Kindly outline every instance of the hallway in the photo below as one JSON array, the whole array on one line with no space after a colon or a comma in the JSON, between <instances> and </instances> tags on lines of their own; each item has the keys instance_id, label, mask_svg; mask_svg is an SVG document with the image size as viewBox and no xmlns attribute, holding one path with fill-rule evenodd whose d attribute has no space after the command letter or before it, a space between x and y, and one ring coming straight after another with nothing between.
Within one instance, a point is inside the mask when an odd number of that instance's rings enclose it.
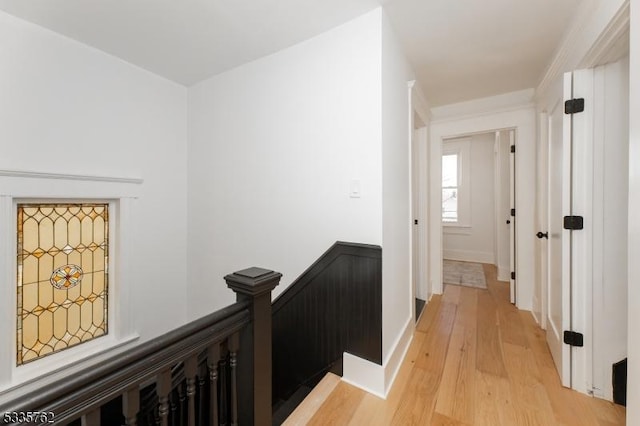
<instances>
[{"instance_id":1,"label":"hallway","mask_svg":"<svg viewBox=\"0 0 640 426\"><path fill-rule=\"evenodd\" d=\"M561 387L545 338L545 334L535 323L529 312L519 311L509 303L509 288L507 283L496 281L495 266L483 265L489 291L457 286L446 286L443 296L434 296L418 323L414 338L387 399L383 400L340 381L309 422L314 425L408 425L412 424L451 425L619 425L625 425L625 409L603 400L595 399Z\"/></svg>"}]
</instances>

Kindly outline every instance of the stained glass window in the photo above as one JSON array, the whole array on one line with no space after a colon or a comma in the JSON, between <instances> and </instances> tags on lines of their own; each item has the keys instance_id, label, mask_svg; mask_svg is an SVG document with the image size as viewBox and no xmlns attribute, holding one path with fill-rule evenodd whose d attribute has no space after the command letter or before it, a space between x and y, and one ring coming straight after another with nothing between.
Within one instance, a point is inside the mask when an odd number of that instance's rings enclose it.
<instances>
[{"instance_id":1,"label":"stained glass window","mask_svg":"<svg viewBox=\"0 0 640 426\"><path fill-rule=\"evenodd\" d=\"M23 364L107 334L108 282L108 204L19 204L17 210L17 365Z\"/></svg>"}]
</instances>

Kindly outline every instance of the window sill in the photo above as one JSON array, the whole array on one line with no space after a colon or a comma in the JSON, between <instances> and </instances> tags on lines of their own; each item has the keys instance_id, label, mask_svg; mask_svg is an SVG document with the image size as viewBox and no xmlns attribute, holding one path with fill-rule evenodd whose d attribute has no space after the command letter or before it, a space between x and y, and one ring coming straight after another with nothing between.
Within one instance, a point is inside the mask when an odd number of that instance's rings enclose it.
<instances>
[{"instance_id":1,"label":"window sill","mask_svg":"<svg viewBox=\"0 0 640 426\"><path fill-rule=\"evenodd\" d=\"M129 349L139 338L139 334L134 334L118 339L110 335L87 342L75 348L70 348L18 367L14 367L11 381L0 386L0 394L11 391L17 387L22 393L25 386L33 385L37 386L45 386L41 380L48 381L53 378L67 376L85 367L96 364L122 351Z\"/></svg>"}]
</instances>

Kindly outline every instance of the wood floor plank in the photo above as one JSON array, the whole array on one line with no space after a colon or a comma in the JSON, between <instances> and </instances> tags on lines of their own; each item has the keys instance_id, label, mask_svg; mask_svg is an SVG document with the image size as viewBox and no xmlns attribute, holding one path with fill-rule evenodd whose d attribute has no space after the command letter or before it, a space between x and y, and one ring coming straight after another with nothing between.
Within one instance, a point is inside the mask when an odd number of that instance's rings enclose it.
<instances>
[{"instance_id":1,"label":"wood floor plank","mask_svg":"<svg viewBox=\"0 0 640 426\"><path fill-rule=\"evenodd\" d=\"M317 412L319 408L340 382L340 377L329 372L314 388L301 404L296 408L283 424L285 426L300 426L308 424L313 415Z\"/></svg>"},{"instance_id":2,"label":"wood floor plank","mask_svg":"<svg viewBox=\"0 0 640 426\"><path fill-rule=\"evenodd\" d=\"M555 423L555 416L540 374L531 349L505 342L503 348L505 363L509 377L517 424L524 424L547 425Z\"/></svg>"},{"instance_id":3,"label":"wood floor plank","mask_svg":"<svg viewBox=\"0 0 640 426\"><path fill-rule=\"evenodd\" d=\"M506 378L476 370L476 392L477 394L475 414L475 425L482 426L512 426L517 425L510 389L509 381Z\"/></svg>"},{"instance_id":4,"label":"wood floor plank","mask_svg":"<svg viewBox=\"0 0 640 426\"><path fill-rule=\"evenodd\" d=\"M477 315L478 293L485 290L480 290L469 288L467 288L461 291L456 317L456 324L462 325L468 329L472 328L477 329Z\"/></svg>"},{"instance_id":5,"label":"wood floor plank","mask_svg":"<svg viewBox=\"0 0 640 426\"><path fill-rule=\"evenodd\" d=\"M416 330L422 332L426 332L429 327L435 320L439 312L440 306L442 299L442 295L433 295L431 299L425 307L424 311L419 320L416 326Z\"/></svg>"},{"instance_id":6,"label":"wood floor plank","mask_svg":"<svg viewBox=\"0 0 640 426\"><path fill-rule=\"evenodd\" d=\"M497 306L489 292L479 292L478 297L477 326L478 327L477 338L476 366L478 370L487 373L506 378L507 376L502 353L501 343L499 335Z\"/></svg>"},{"instance_id":7,"label":"wood floor plank","mask_svg":"<svg viewBox=\"0 0 640 426\"><path fill-rule=\"evenodd\" d=\"M461 286L457 285L445 285L442 300L447 303L452 303L458 305L460 298L461 291Z\"/></svg>"},{"instance_id":8,"label":"wood floor plank","mask_svg":"<svg viewBox=\"0 0 640 426\"><path fill-rule=\"evenodd\" d=\"M366 394L366 392L344 382L340 382L308 422L309 425L315 425L319 426L326 425L343 425L348 424L354 413Z\"/></svg>"},{"instance_id":9,"label":"wood floor plank","mask_svg":"<svg viewBox=\"0 0 640 426\"><path fill-rule=\"evenodd\" d=\"M418 368L414 368L413 373L410 378L405 389L397 409L390 424L393 425L424 425L429 423L434 410L436 396L440 380L440 375Z\"/></svg>"},{"instance_id":10,"label":"wood floor plank","mask_svg":"<svg viewBox=\"0 0 640 426\"><path fill-rule=\"evenodd\" d=\"M457 323L452 333L436 405L436 412L463 423L473 424L475 408L475 374L476 368L475 364L476 352L476 328L467 328Z\"/></svg>"},{"instance_id":11,"label":"wood floor plank","mask_svg":"<svg viewBox=\"0 0 640 426\"><path fill-rule=\"evenodd\" d=\"M469 426L469 423L464 423L446 416L437 412L432 417L430 425L433 426Z\"/></svg>"},{"instance_id":12,"label":"wood floor plank","mask_svg":"<svg viewBox=\"0 0 640 426\"><path fill-rule=\"evenodd\" d=\"M432 372L440 376L442 373L452 329L456 314L457 306L451 303L447 303L443 301L437 317L426 332L426 338L421 348L421 353L416 362L416 367Z\"/></svg>"},{"instance_id":13,"label":"wood floor plank","mask_svg":"<svg viewBox=\"0 0 640 426\"><path fill-rule=\"evenodd\" d=\"M529 342L526 336L520 313L516 307L510 303L505 303L505 301L497 301L498 311L498 318L500 330L500 334L502 341L508 343L525 347L529 347Z\"/></svg>"},{"instance_id":14,"label":"wood floor plank","mask_svg":"<svg viewBox=\"0 0 640 426\"><path fill-rule=\"evenodd\" d=\"M382 426L390 424L400 402L414 369L416 359L420 354L420 350L426 337L426 333L416 332L408 350L404 361L399 370L392 387L387 396L386 400L370 394L367 394L353 416L350 424L355 425L380 425Z\"/></svg>"},{"instance_id":15,"label":"wood floor plank","mask_svg":"<svg viewBox=\"0 0 640 426\"><path fill-rule=\"evenodd\" d=\"M596 416L599 420L601 424L618 424L626 420L626 416L620 414L624 414L624 410L620 411L619 408L620 407L612 402L597 398L592 398L591 406L592 410Z\"/></svg>"}]
</instances>

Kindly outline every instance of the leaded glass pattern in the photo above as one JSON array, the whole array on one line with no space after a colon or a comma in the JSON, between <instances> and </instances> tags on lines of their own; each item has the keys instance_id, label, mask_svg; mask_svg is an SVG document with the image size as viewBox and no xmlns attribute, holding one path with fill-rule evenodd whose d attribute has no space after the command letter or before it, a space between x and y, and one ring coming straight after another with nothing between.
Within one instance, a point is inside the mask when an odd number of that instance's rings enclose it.
<instances>
[{"instance_id":1,"label":"leaded glass pattern","mask_svg":"<svg viewBox=\"0 0 640 426\"><path fill-rule=\"evenodd\" d=\"M85 203L81 204L18 204L17 209L17 366L107 334L108 302L108 204Z\"/></svg>"}]
</instances>

